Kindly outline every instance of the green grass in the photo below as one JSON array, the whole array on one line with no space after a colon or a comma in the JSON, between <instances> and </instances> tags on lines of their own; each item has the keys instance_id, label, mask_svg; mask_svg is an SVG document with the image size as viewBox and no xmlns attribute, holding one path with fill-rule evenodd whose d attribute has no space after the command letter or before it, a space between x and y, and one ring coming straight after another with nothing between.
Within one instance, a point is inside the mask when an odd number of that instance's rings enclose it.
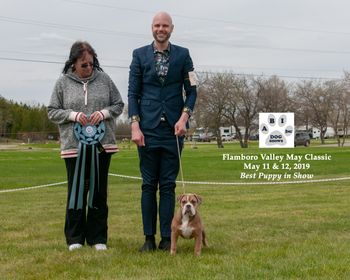
<instances>
[{"instance_id":1,"label":"green grass","mask_svg":"<svg viewBox=\"0 0 350 280\"><path fill-rule=\"evenodd\" d=\"M329 182L296 184L226 186L214 185L186 185L186 191L199 193L205 199L200 210L205 224L210 247L203 249L201 258L193 257L193 240L178 240L178 255L173 257L163 252L141 254L137 251L143 241L140 208L140 181L109 177L109 251L97 252L88 247L75 252L68 252L63 233L66 185L0 194L0 279L193 279L350 279L350 185L349 180ZM227 144L224 149L218 149L213 145L198 145L196 150L187 145L183 153L184 180L201 181L238 182L244 161L222 161L222 153L238 154L243 153L255 154L266 153L322 154L327 153L333 157L331 162L311 162L311 172L315 175L315 179L344 177L349 175L350 148L321 148L317 147L289 149L259 149L255 146L246 150L240 149L237 144ZM59 158L59 152L55 146L35 146L26 146L20 150L0 151L0 190L65 181L64 161ZM139 176L137 153L135 147L124 144L119 154L113 156L110 173ZM177 193L182 193L182 187L178 184Z\"/></svg>"}]
</instances>

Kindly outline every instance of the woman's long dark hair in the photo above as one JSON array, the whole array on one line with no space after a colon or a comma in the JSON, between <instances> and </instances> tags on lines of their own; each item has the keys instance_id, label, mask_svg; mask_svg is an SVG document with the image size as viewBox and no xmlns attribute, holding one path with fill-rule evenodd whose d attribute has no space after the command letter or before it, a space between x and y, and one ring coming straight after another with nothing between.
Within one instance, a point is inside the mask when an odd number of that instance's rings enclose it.
<instances>
[{"instance_id":1,"label":"woman's long dark hair","mask_svg":"<svg viewBox=\"0 0 350 280\"><path fill-rule=\"evenodd\" d=\"M97 58L97 55L95 51L88 42L78 41L76 41L72 46L70 52L69 58L65 63L62 73L66 74L69 68L72 67L73 72L75 70L74 65L78 59L82 57L84 53L84 52L88 52L89 54L93 56L93 68L97 70L103 72L103 70L100 66L99 62Z\"/></svg>"}]
</instances>

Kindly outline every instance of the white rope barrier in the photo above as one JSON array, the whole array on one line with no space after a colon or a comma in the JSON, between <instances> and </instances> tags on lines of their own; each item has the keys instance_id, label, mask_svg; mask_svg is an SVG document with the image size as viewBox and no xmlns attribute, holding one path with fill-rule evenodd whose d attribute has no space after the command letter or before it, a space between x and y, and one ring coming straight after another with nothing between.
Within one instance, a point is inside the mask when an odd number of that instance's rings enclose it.
<instances>
[{"instance_id":1,"label":"white rope barrier","mask_svg":"<svg viewBox=\"0 0 350 280\"><path fill-rule=\"evenodd\" d=\"M199 185L224 185L228 186L241 185L266 185L289 184L296 184L311 183L328 182L337 181L350 180L350 177L341 177L337 178L320 179L308 180L289 181L269 182L216 182L194 181L177 181L177 183L181 183ZM62 181L64 182L60 182L42 185L36 186L11 189L0 190L0 193L6 193L13 192L30 190L54 186L62 185L67 183L67 181ZM122 178L125 179L142 180L141 177L132 176L117 174L109 173L109 176Z\"/></svg>"},{"instance_id":2,"label":"white rope barrier","mask_svg":"<svg viewBox=\"0 0 350 280\"><path fill-rule=\"evenodd\" d=\"M272 182L215 182L193 181L175 181L178 183L192 184L203 185L229 185L227 186L234 185L262 185L283 184L294 184L311 183L324 182L337 181L346 180L350 180L350 177L341 177L339 178L318 179L310 180L286 181ZM133 176L122 175L118 174L109 173L110 176L128 179L133 179L142 180L142 178Z\"/></svg>"},{"instance_id":3,"label":"white rope barrier","mask_svg":"<svg viewBox=\"0 0 350 280\"><path fill-rule=\"evenodd\" d=\"M28 187L18 188L14 189L10 189L0 190L0 193L4 193L13 192L29 190L43 188L53 186L62 185L67 183L67 181L63 181L65 182L60 182L48 184L36 186Z\"/></svg>"}]
</instances>

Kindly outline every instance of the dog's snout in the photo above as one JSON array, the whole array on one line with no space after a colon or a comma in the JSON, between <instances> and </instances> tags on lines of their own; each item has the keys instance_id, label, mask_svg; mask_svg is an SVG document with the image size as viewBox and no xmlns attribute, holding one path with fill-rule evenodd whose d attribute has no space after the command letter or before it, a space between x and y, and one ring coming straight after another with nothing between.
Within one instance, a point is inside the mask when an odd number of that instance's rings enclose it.
<instances>
[{"instance_id":1,"label":"dog's snout","mask_svg":"<svg viewBox=\"0 0 350 280\"><path fill-rule=\"evenodd\" d=\"M191 209L191 205L189 204L187 204L186 207L187 209Z\"/></svg>"}]
</instances>

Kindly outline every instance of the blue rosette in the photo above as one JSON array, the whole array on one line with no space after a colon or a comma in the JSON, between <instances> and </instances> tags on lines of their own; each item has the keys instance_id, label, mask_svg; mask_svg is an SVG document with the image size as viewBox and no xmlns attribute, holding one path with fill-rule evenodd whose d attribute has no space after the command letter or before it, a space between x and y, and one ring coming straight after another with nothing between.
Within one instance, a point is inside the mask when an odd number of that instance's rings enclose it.
<instances>
[{"instance_id":1,"label":"blue rosette","mask_svg":"<svg viewBox=\"0 0 350 280\"><path fill-rule=\"evenodd\" d=\"M74 126L74 132L76 137L80 143L88 145L93 145L98 143L104 137L105 133L105 126L104 122L100 122L99 124L95 125L88 124L84 126L77 122L76 122Z\"/></svg>"}]
</instances>

